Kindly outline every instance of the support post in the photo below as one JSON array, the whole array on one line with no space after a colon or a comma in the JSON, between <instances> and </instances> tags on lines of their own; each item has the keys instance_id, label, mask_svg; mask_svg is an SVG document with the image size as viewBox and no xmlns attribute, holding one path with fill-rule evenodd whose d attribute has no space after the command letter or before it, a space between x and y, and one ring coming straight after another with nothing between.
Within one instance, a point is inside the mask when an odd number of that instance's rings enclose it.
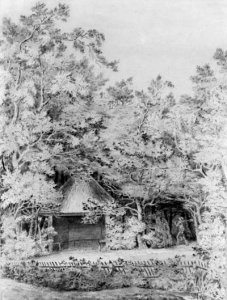
<instances>
[{"instance_id":1,"label":"support post","mask_svg":"<svg viewBox=\"0 0 227 300\"><path fill-rule=\"evenodd\" d=\"M49 248L49 252L52 253L53 251L53 237L50 233L48 236ZM53 216L48 216L48 228L53 227Z\"/></svg>"}]
</instances>

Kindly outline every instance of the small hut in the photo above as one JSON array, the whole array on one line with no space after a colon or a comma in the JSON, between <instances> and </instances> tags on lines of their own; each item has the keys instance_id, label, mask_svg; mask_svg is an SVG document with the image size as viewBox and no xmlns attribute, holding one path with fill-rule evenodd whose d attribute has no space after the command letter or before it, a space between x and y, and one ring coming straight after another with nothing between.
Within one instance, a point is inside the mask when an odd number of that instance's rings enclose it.
<instances>
[{"instance_id":1,"label":"small hut","mask_svg":"<svg viewBox=\"0 0 227 300\"><path fill-rule=\"evenodd\" d=\"M42 212L42 216L49 216L49 225L52 225L57 233L53 243L54 249L63 249L71 247L80 248L88 247L91 248L97 248L100 246L100 242L105 238L105 217L101 218L99 222L95 224L84 224L82 220L86 213L84 206L88 201L89 199L93 199L104 202L113 201L112 197L103 189L95 179L91 178L85 181L74 179L76 178L71 178L63 185L62 190L64 198L62 203L58 210L54 212Z\"/></svg>"}]
</instances>

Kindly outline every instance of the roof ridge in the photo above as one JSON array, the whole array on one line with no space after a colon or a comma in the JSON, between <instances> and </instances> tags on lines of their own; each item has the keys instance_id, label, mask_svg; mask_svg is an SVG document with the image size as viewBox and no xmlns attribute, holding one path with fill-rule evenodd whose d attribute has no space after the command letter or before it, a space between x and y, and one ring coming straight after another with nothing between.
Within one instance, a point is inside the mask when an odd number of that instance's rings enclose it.
<instances>
[{"instance_id":1,"label":"roof ridge","mask_svg":"<svg viewBox=\"0 0 227 300\"><path fill-rule=\"evenodd\" d=\"M101 186L99 182L92 177L90 176L89 180L93 181L102 191L108 195L108 197L109 197L114 200L112 196L108 193L109 192L105 190L104 187Z\"/></svg>"}]
</instances>

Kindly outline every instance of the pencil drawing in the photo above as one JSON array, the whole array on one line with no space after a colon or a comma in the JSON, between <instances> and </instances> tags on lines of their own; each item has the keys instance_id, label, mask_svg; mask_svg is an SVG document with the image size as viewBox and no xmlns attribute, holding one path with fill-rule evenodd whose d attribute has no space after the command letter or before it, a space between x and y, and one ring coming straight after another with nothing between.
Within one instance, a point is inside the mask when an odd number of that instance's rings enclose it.
<instances>
[{"instance_id":1,"label":"pencil drawing","mask_svg":"<svg viewBox=\"0 0 227 300\"><path fill-rule=\"evenodd\" d=\"M224 1L183 0L171 1L108 0L22 1L1 0L0 79L0 299L129 299L224 300L227 296L226 240L227 190L227 45L226 39L227 5Z\"/></svg>"}]
</instances>

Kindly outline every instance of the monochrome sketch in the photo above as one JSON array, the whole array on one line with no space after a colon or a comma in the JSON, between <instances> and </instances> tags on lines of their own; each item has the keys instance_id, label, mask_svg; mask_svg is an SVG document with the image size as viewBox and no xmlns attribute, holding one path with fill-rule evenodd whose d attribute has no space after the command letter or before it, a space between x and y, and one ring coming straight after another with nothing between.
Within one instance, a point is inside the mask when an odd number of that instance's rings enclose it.
<instances>
[{"instance_id":1,"label":"monochrome sketch","mask_svg":"<svg viewBox=\"0 0 227 300\"><path fill-rule=\"evenodd\" d=\"M0 0L0 263L0 300L44 299L157 300L227 300L227 241L226 237L227 197L227 2L223 0L61 0Z\"/></svg>"}]
</instances>

